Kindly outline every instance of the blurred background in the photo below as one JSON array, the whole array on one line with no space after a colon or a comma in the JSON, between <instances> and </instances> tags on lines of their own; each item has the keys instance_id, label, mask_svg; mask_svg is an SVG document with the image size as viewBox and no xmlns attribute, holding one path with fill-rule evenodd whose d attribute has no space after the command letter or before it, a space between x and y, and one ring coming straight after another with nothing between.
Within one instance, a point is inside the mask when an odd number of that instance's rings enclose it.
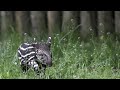
<instances>
[{"instance_id":1,"label":"blurred background","mask_svg":"<svg viewBox=\"0 0 120 90\"><path fill-rule=\"evenodd\" d=\"M27 32L28 36L32 36L40 38L49 36L53 36L54 34L58 34L63 33L63 35L69 33L71 30L75 37L79 37L83 40L85 40L92 36L93 37L102 37L107 35L111 35L115 37L119 37L120 29L120 11L0 11L0 39L2 39L2 40L9 36L10 34L15 33L19 33L20 36L23 36L25 32L26 34Z\"/></svg>"}]
</instances>

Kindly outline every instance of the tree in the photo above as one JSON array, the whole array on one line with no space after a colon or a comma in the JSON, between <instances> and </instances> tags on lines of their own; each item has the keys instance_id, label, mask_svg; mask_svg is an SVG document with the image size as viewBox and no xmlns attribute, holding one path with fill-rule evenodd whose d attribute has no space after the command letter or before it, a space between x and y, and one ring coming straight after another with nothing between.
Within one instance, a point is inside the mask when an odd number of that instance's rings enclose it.
<instances>
[{"instance_id":1,"label":"tree","mask_svg":"<svg viewBox=\"0 0 120 90\"><path fill-rule=\"evenodd\" d=\"M120 11L115 11L115 31L116 33L120 33Z\"/></svg>"},{"instance_id":2,"label":"tree","mask_svg":"<svg viewBox=\"0 0 120 90\"><path fill-rule=\"evenodd\" d=\"M6 35L10 33L8 32L11 32L13 27L14 27L14 16L12 11L1 11L0 16L1 14L1 32L3 37L4 37L8 36Z\"/></svg>"},{"instance_id":3,"label":"tree","mask_svg":"<svg viewBox=\"0 0 120 90\"><path fill-rule=\"evenodd\" d=\"M112 11L98 11L98 27L99 31L98 31L100 36L106 36L108 34L113 34L114 32L114 22L113 15Z\"/></svg>"},{"instance_id":4,"label":"tree","mask_svg":"<svg viewBox=\"0 0 120 90\"><path fill-rule=\"evenodd\" d=\"M24 35L22 34L27 33L29 36L31 33L31 26L30 15L29 11L16 11L15 14L16 23L16 27L17 31L21 34L19 35Z\"/></svg>"},{"instance_id":5,"label":"tree","mask_svg":"<svg viewBox=\"0 0 120 90\"><path fill-rule=\"evenodd\" d=\"M1 28L1 10L0 12L0 30ZM0 37L1 35L1 29L0 31Z\"/></svg>"},{"instance_id":6,"label":"tree","mask_svg":"<svg viewBox=\"0 0 120 90\"><path fill-rule=\"evenodd\" d=\"M46 11L31 11L31 15L29 16L31 16L32 30L33 34L38 37L39 35L39 37L43 37L43 35L47 34L47 29L46 25L47 27L46 22Z\"/></svg>"},{"instance_id":7,"label":"tree","mask_svg":"<svg viewBox=\"0 0 120 90\"><path fill-rule=\"evenodd\" d=\"M48 20L48 25L49 35L53 35L55 33L60 33L61 29L61 24L62 20L61 22L62 17L61 16L61 12L59 11L48 11L47 14L48 18L47 16Z\"/></svg>"},{"instance_id":8,"label":"tree","mask_svg":"<svg viewBox=\"0 0 120 90\"><path fill-rule=\"evenodd\" d=\"M63 11L62 25L62 30L63 32L67 32L71 29L69 28L72 27L74 28L78 26L79 22L79 11ZM77 33L78 33L78 32L77 31Z\"/></svg>"},{"instance_id":9,"label":"tree","mask_svg":"<svg viewBox=\"0 0 120 90\"><path fill-rule=\"evenodd\" d=\"M87 38L92 36L90 35L95 36L97 35L97 20L96 19L97 15L95 11L82 11L80 12L81 22L81 26L80 35L82 39L89 39Z\"/></svg>"}]
</instances>

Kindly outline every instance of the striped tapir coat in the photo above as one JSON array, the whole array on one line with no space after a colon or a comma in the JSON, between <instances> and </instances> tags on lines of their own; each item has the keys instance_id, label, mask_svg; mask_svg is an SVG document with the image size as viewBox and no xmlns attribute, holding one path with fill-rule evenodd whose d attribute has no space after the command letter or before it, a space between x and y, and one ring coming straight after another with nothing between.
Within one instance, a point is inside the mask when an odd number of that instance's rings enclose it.
<instances>
[{"instance_id":1,"label":"striped tapir coat","mask_svg":"<svg viewBox=\"0 0 120 90\"><path fill-rule=\"evenodd\" d=\"M49 37L46 43L24 43L19 46L18 51L18 59L19 57L21 67L24 72L26 72L29 68L33 68L34 71L38 74L42 71L40 70L44 70L45 72L46 66L50 66L48 67L52 66L52 54L50 50L51 44L51 37Z\"/></svg>"}]
</instances>

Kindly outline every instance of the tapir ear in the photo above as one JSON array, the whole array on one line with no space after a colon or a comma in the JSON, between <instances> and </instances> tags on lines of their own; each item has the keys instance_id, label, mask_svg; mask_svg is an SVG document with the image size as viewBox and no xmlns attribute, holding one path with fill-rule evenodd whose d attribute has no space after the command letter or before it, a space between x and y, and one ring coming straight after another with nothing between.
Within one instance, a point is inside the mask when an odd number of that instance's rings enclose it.
<instances>
[{"instance_id":1,"label":"tapir ear","mask_svg":"<svg viewBox=\"0 0 120 90\"><path fill-rule=\"evenodd\" d=\"M51 46L51 37L48 37L48 38L47 42L46 42L49 47Z\"/></svg>"}]
</instances>

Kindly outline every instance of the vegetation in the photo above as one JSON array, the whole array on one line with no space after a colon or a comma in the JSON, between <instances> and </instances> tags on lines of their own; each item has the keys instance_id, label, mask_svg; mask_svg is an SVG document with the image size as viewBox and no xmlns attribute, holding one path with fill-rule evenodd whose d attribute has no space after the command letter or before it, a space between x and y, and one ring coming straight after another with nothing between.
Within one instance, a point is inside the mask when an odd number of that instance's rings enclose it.
<instances>
[{"instance_id":1,"label":"vegetation","mask_svg":"<svg viewBox=\"0 0 120 90\"><path fill-rule=\"evenodd\" d=\"M46 75L43 77L38 76L31 70L27 73L22 73L21 69L19 65L19 62L17 58L17 49L19 45L23 42L22 37L21 39L17 33L12 33L7 39L0 42L0 67L0 78L3 79L41 79L39 78L46 79L101 79L120 78L120 69L119 71L120 65L120 51L119 53L120 47L120 43L116 40L113 41L109 34L108 37L105 38L101 37L100 40L95 39L97 38L92 38L86 42L82 41L80 37L76 38L75 39L71 33L69 33L69 35L64 36L64 38L62 34L57 34L52 37L52 48L51 48L53 55L53 66L46 69ZM28 40L33 40L32 38ZM36 41L40 41L42 40L38 40Z\"/></svg>"}]
</instances>

